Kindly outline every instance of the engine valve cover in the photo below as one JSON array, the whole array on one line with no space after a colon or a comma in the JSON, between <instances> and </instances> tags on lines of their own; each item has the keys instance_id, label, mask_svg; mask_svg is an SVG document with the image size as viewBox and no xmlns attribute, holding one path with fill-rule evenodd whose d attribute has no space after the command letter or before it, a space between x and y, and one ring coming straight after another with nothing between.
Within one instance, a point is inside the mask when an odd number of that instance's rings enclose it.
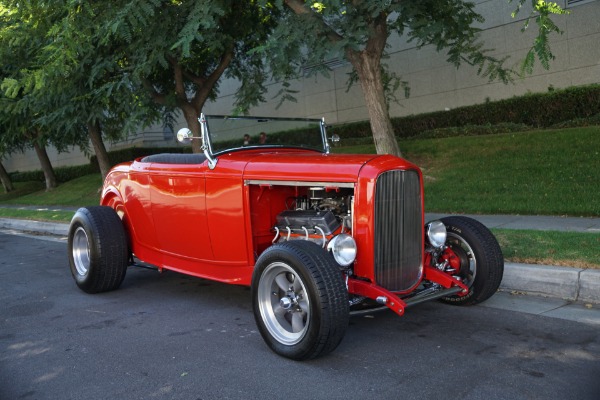
<instances>
[{"instance_id":1,"label":"engine valve cover","mask_svg":"<svg viewBox=\"0 0 600 400\"><path fill-rule=\"evenodd\" d=\"M313 231L315 226L319 227L327 235L333 234L341 225L334 215L331 211L303 210L288 210L280 213L276 219L276 225L281 231L285 231L288 226L293 231L303 231L302 227L305 227L308 231Z\"/></svg>"}]
</instances>

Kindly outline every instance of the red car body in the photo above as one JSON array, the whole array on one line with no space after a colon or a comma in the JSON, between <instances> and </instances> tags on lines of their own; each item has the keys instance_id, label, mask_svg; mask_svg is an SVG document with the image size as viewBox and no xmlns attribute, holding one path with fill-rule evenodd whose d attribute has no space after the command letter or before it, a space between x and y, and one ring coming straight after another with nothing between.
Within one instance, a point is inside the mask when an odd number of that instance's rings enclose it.
<instances>
[{"instance_id":1,"label":"red car body","mask_svg":"<svg viewBox=\"0 0 600 400\"><path fill-rule=\"evenodd\" d=\"M354 210L357 243L360 249L355 262L354 274L373 281L373 208L375 180L380 173L391 169L414 170L422 177L420 170L415 165L392 156L319 154L308 150L294 150L262 151L257 149L220 156L218 169L210 170L206 162L198 165L183 165L163 163L148 163L138 160L115 167L106 178L100 203L124 212L124 222L130 235L132 250L137 257L153 265L204 278L235 284L250 285L256 254L262 253L272 242L276 215L285 209L285 199L304 187L295 186L297 182L320 183L332 190L337 190L341 185L352 186L359 195L355 197ZM273 181L278 181L286 190L273 190ZM425 225L421 214L420 223ZM421 189L420 204L423 198Z\"/></svg>"}]
</instances>

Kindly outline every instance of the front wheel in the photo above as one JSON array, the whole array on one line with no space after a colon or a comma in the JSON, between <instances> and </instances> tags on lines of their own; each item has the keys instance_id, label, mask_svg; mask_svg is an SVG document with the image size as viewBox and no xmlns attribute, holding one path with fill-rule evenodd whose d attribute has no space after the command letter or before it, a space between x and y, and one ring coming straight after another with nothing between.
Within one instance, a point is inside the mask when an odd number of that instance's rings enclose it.
<instances>
[{"instance_id":1,"label":"front wheel","mask_svg":"<svg viewBox=\"0 0 600 400\"><path fill-rule=\"evenodd\" d=\"M463 297L455 296L446 297L441 300L447 303L459 305L477 304L486 300L498 290L502 279L504 267L504 260L501 249L494 235L481 223L471 218L460 216L454 216L441 219L447 230L446 249L442 255L442 259L446 259L453 268L453 276L461 281L469 287L469 293Z\"/></svg>"},{"instance_id":2,"label":"front wheel","mask_svg":"<svg viewBox=\"0 0 600 400\"><path fill-rule=\"evenodd\" d=\"M309 359L324 355L334 350L340 343L345 333L349 318L348 294L340 270L330 254L314 243L306 241L296 240L273 245L264 252L257 261L252 280L252 292L254 316L259 330L267 345L276 353L285 357L297 360Z\"/></svg>"},{"instance_id":3,"label":"front wheel","mask_svg":"<svg viewBox=\"0 0 600 400\"><path fill-rule=\"evenodd\" d=\"M117 214L112 208L104 206L83 207L77 210L71 222L68 235L68 253L71 273L78 287L88 293L95 293L109 291L118 288L124 279L128 263L128 248L126 234L121 220Z\"/></svg>"}]
</instances>

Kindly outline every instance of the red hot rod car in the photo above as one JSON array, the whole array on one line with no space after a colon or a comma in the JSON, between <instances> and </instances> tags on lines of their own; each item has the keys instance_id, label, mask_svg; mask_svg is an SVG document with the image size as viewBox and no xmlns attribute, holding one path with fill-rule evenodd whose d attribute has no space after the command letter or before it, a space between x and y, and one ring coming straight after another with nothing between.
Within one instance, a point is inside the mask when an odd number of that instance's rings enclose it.
<instances>
[{"instance_id":1,"label":"red hot rod car","mask_svg":"<svg viewBox=\"0 0 600 400\"><path fill-rule=\"evenodd\" d=\"M285 357L300 360L327 354L338 346L348 326L349 315L387 307L402 316L408 306L435 299L454 304L474 304L486 300L498 289L503 273L503 256L495 237L481 224L469 218L453 217L424 222L423 177L418 167L403 159L387 155L354 155L330 154L330 142L340 138L328 137L323 120L210 116L200 116L203 154L156 154L113 167L104 182L100 206L79 209L72 219L68 240L68 253L73 279L82 290L92 293L116 289L124 279L127 267L139 260L157 267L222 282L251 286L254 316L261 335L272 350ZM177 134L180 141L191 141L191 131L184 129Z\"/></svg>"}]
</instances>

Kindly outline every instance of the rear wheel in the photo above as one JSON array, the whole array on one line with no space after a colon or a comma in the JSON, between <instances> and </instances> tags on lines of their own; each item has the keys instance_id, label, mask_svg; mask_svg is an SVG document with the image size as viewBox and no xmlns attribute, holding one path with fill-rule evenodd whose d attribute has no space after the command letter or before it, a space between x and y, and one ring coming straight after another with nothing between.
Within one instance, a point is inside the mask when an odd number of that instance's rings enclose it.
<instances>
[{"instance_id":1,"label":"rear wheel","mask_svg":"<svg viewBox=\"0 0 600 400\"><path fill-rule=\"evenodd\" d=\"M452 304L463 305L480 303L492 296L498 289L502 279L504 267L504 260L501 249L495 237L483 224L471 218L460 216L454 216L441 219L447 230L446 250L441 256L447 260L454 270L453 275L469 287L469 292L465 297L453 296L442 298L444 302Z\"/></svg>"},{"instance_id":2,"label":"rear wheel","mask_svg":"<svg viewBox=\"0 0 600 400\"><path fill-rule=\"evenodd\" d=\"M88 293L95 293L113 290L119 287L124 278L128 264L128 249L126 236L121 219L112 208L103 206L80 208L75 214L70 225L68 237L68 253L71 273L78 287Z\"/></svg>"},{"instance_id":3,"label":"rear wheel","mask_svg":"<svg viewBox=\"0 0 600 400\"><path fill-rule=\"evenodd\" d=\"M273 245L258 258L252 280L253 309L256 322L263 339L274 352L285 357L297 360L311 359L329 353L339 345L345 333L349 320L348 295L340 270L330 254L314 243L306 241L296 240Z\"/></svg>"}]
</instances>

